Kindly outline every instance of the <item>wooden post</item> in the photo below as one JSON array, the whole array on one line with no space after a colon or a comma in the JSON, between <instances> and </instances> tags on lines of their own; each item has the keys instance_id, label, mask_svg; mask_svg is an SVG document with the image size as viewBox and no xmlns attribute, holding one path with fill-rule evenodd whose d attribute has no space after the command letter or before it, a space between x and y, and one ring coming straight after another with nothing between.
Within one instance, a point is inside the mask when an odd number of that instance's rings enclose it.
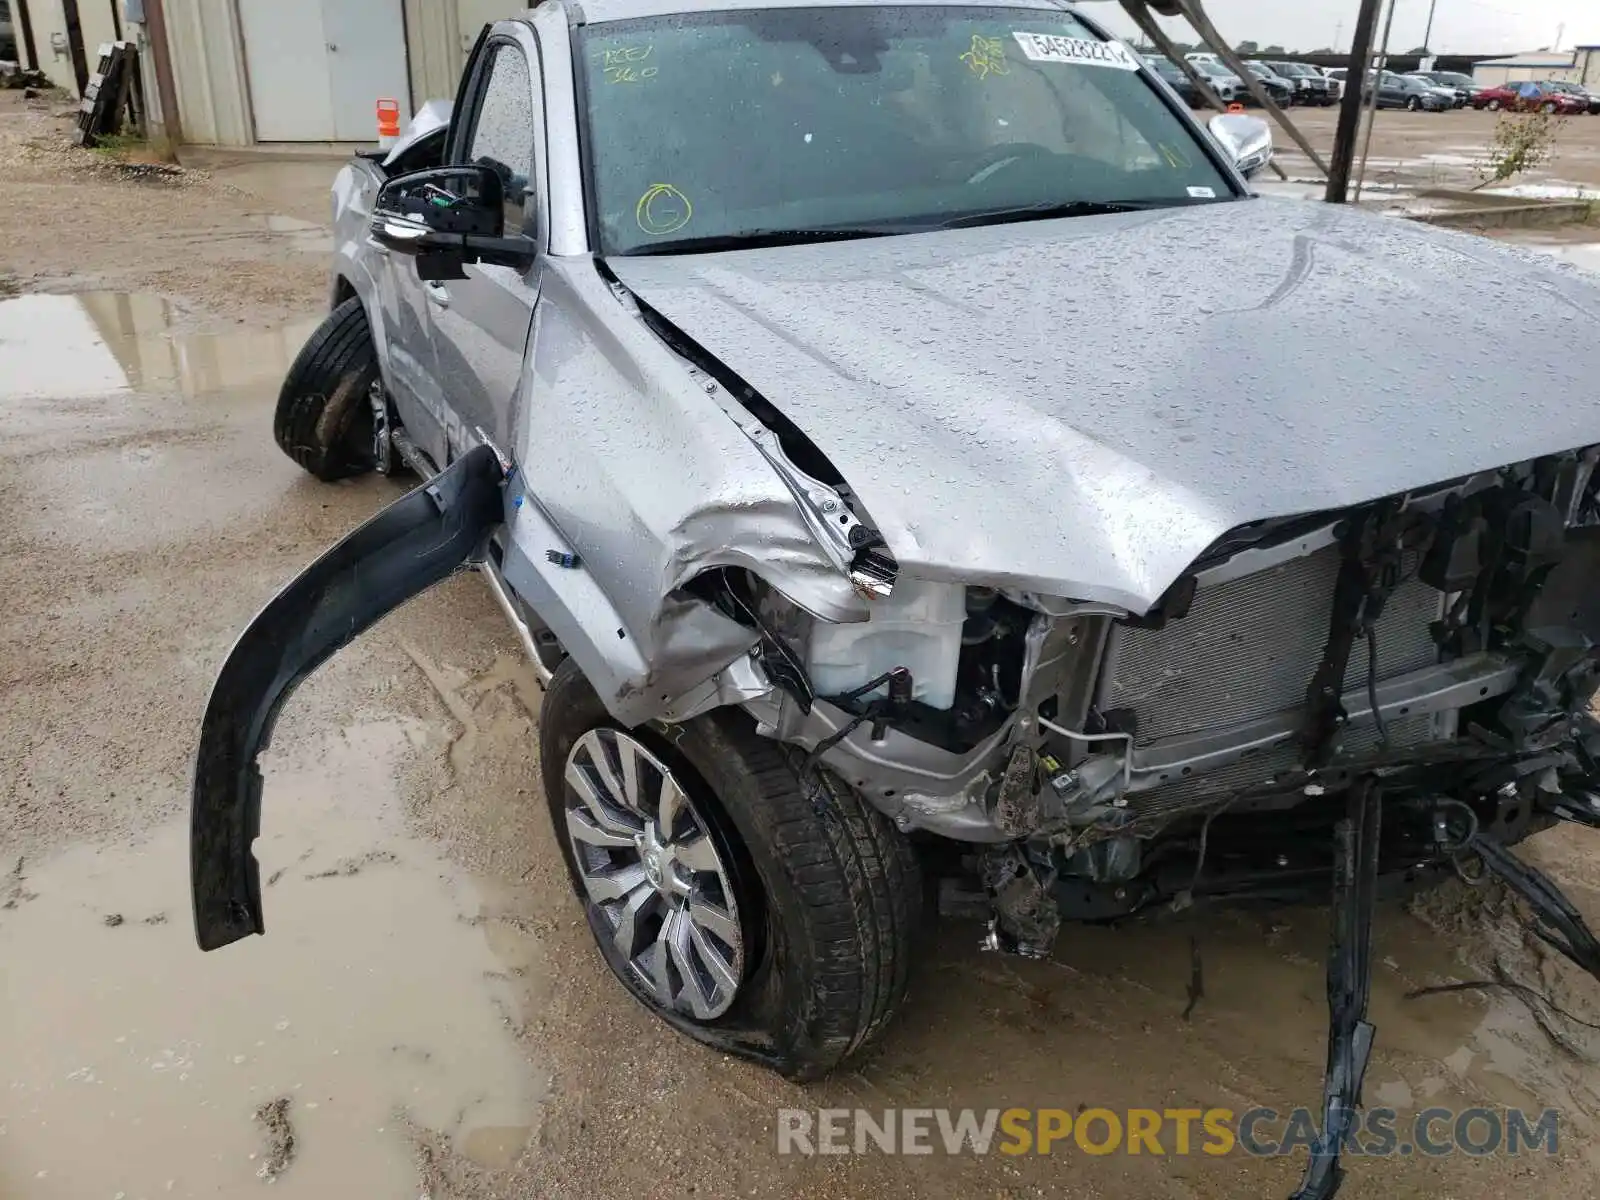
<instances>
[{"instance_id":1,"label":"wooden post","mask_svg":"<svg viewBox=\"0 0 1600 1200\"><path fill-rule=\"evenodd\" d=\"M1325 198L1325 202L1341 204L1348 202L1349 183L1358 139L1368 65L1370 60L1380 0L1361 0L1337 127Z\"/></svg>"},{"instance_id":2,"label":"wooden post","mask_svg":"<svg viewBox=\"0 0 1600 1200\"><path fill-rule=\"evenodd\" d=\"M164 135L167 142L174 148L182 142L182 130L164 10L164 0L145 0L146 25Z\"/></svg>"}]
</instances>

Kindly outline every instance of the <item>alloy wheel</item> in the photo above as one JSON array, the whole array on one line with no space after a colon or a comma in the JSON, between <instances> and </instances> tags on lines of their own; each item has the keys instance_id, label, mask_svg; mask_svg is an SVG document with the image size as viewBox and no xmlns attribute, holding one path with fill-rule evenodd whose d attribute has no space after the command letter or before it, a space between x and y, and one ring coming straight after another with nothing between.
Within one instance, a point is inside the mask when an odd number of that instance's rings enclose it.
<instances>
[{"instance_id":1,"label":"alloy wheel","mask_svg":"<svg viewBox=\"0 0 1600 1200\"><path fill-rule=\"evenodd\" d=\"M576 740L565 764L567 834L587 896L605 918L616 954L637 983L658 1005L706 1021L728 1011L739 991L745 962L745 943L729 867L693 801L666 765L630 734L610 728L596 728Z\"/></svg>"}]
</instances>

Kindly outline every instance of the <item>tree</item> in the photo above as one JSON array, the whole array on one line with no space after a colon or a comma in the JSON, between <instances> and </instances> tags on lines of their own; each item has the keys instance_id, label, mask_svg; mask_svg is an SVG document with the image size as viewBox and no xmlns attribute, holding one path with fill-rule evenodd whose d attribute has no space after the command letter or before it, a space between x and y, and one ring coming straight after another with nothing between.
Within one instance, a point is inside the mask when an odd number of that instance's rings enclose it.
<instances>
[{"instance_id":1,"label":"tree","mask_svg":"<svg viewBox=\"0 0 1600 1200\"><path fill-rule=\"evenodd\" d=\"M1274 44L1266 47L1262 54L1278 56L1283 56L1288 53L1282 45Z\"/></svg>"},{"instance_id":2,"label":"tree","mask_svg":"<svg viewBox=\"0 0 1600 1200\"><path fill-rule=\"evenodd\" d=\"M1258 43L1249 40L1239 42L1236 47L1236 51L1241 55L1248 54L1253 54L1259 51Z\"/></svg>"}]
</instances>

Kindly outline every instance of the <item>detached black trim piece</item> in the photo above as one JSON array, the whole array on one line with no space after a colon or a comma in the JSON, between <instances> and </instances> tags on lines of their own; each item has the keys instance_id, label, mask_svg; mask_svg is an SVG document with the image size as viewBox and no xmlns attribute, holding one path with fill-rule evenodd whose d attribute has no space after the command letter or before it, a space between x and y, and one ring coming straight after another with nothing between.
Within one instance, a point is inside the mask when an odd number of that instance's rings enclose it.
<instances>
[{"instance_id":1,"label":"detached black trim piece","mask_svg":"<svg viewBox=\"0 0 1600 1200\"><path fill-rule=\"evenodd\" d=\"M384 509L313 563L274 598L248 626L230 652L216 680L204 716L196 759L191 816L191 883L197 940L202 950L213 950L264 930L258 865L250 847L259 833L262 780L257 763L282 706L295 687L337 651L402 603L451 575L480 549L491 530L503 520L502 470L493 450L480 444L426 484Z\"/></svg>"}]
</instances>

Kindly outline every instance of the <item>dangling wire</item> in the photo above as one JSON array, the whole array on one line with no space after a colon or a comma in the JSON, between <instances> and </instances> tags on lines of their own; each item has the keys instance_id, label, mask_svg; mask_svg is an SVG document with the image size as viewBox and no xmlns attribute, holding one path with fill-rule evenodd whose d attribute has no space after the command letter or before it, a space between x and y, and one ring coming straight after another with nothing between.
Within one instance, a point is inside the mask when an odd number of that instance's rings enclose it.
<instances>
[{"instance_id":1,"label":"dangling wire","mask_svg":"<svg viewBox=\"0 0 1600 1200\"><path fill-rule=\"evenodd\" d=\"M1368 626L1364 632L1368 647L1367 693L1373 718L1379 734L1381 748L1387 751L1390 747L1390 739L1384 719L1380 711L1377 697L1378 651L1376 630L1374 626Z\"/></svg>"}]
</instances>

